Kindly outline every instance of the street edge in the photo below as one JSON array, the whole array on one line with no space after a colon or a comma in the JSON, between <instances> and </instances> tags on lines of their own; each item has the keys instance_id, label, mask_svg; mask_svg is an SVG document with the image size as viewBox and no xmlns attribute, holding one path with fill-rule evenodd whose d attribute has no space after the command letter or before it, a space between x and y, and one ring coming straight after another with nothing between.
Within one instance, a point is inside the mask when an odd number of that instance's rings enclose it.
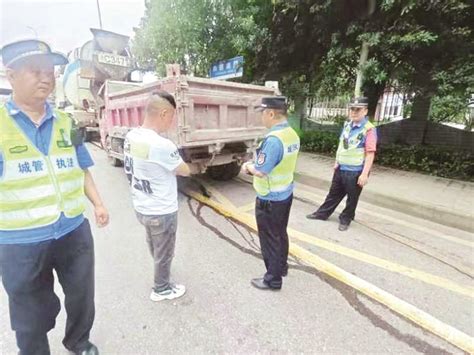
<instances>
[{"instance_id":1,"label":"street edge","mask_svg":"<svg viewBox=\"0 0 474 355\"><path fill-rule=\"evenodd\" d=\"M307 251L291 242L290 245L290 254L304 261L322 272L351 287L391 309L402 316L410 320L424 329L452 344L460 349L469 353L474 353L474 338L451 326L441 321L411 304L344 270L312 253ZM213 209L220 214L224 216L235 220L244 224L256 232L257 226L255 220L231 207L226 207L220 203L214 201L207 197L189 190L182 190L184 194L196 200Z\"/></svg>"}]
</instances>

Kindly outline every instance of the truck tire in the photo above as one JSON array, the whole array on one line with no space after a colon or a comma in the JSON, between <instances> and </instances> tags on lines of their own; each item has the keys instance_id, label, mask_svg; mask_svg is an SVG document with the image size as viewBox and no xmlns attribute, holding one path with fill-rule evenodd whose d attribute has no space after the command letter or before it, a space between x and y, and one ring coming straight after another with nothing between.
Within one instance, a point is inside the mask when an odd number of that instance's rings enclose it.
<instances>
[{"instance_id":1,"label":"truck tire","mask_svg":"<svg viewBox=\"0 0 474 355\"><path fill-rule=\"evenodd\" d=\"M94 131L90 131L86 130L84 138L85 143L86 142L99 142L100 140L100 136L98 132Z\"/></svg>"},{"instance_id":2,"label":"truck tire","mask_svg":"<svg viewBox=\"0 0 474 355\"><path fill-rule=\"evenodd\" d=\"M123 164L121 160L114 157L109 156L109 160L110 164L114 167L121 167Z\"/></svg>"},{"instance_id":3,"label":"truck tire","mask_svg":"<svg viewBox=\"0 0 474 355\"><path fill-rule=\"evenodd\" d=\"M122 166L122 162L121 160L110 155L110 151L112 151L112 138L109 136L107 136L106 139L106 149L108 160L111 165L115 167L120 167Z\"/></svg>"},{"instance_id":4,"label":"truck tire","mask_svg":"<svg viewBox=\"0 0 474 355\"><path fill-rule=\"evenodd\" d=\"M209 167L207 170L208 175L214 180L225 181L231 180L239 174L241 169L241 165L237 162L233 162L227 164Z\"/></svg>"}]
</instances>

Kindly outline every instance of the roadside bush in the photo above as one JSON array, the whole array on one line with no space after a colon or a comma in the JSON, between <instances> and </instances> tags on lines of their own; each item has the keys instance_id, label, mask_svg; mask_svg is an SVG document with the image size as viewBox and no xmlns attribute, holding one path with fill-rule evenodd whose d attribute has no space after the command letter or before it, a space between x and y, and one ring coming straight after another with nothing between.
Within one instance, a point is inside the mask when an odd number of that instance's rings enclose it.
<instances>
[{"instance_id":1,"label":"roadside bush","mask_svg":"<svg viewBox=\"0 0 474 355\"><path fill-rule=\"evenodd\" d=\"M322 131L305 131L300 133L301 146L304 151L319 153L328 154L335 154L337 150L339 135L335 133Z\"/></svg>"},{"instance_id":2,"label":"roadside bush","mask_svg":"<svg viewBox=\"0 0 474 355\"><path fill-rule=\"evenodd\" d=\"M403 170L412 170L442 177L465 180L470 181L474 181L474 156L466 152L456 151L451 151L435 147L425 146L414 146L391 145L379 147L376 159L376 163L380 165L392 167Z\"/></svg>"},{"instance_id":3,"label":"roadside bush","mask_svg":"<svg viewBox=\"0 0 474 355\"><path fill-rule=\"evenodd\" d=\"M474 156L466 152L455 151L451 151L430 146L387 145L389 146L379 146L375 161L377 165L391 167L396 169L414 171L425 173L436 176L470 181L474 181ZM329 155L334 156L337 150L339 135L331 132L317 131L306 131L299 132L303 151Z\"/></svg>"},{"instance_id":4,"label":"roadside bush","mask_svg":"<svg viewBox=\"0 0 474 355\"><path fill-rule=\"evenodd\" d=\"M336 125L342 129L342 128L344 124L347 120L347 115L335 115L331 116L327 116L326 120L332 122Z\"/></svg>"}]
</instances>

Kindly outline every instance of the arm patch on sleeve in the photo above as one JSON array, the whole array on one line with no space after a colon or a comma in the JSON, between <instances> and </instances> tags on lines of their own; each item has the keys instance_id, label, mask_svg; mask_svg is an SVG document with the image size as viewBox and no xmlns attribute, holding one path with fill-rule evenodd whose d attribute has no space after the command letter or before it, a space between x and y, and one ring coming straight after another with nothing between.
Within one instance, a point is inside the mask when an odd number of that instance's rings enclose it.
<instances>
[{"instance_id":1,"label":"arm patch on sleeve","mask_svg":"<svg viewBox=\"0 0 474 355\"><path fill-rule=\"evenodd\" d=\"M266 154L264 153L260 153L258 156L257 161L257 165L263 165L265 162L266 158Z\"/></svg>"}]
</instances>

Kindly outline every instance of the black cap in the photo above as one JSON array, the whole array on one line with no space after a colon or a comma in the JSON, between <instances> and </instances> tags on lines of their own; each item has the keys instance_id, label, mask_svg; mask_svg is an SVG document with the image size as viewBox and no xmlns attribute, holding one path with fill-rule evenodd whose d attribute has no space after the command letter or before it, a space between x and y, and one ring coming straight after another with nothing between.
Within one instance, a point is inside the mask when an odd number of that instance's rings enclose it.
<instances>
[{"instance_id":1,"label":"black cap","mask_svg":"<svg viewBox=\"0 0 474 355\"><path fill-rule=\"evenodd\" d=\"M281 110L285 111L287 108L286 99L287 101L286 97L282 96L276 96L272 97L263 97L260 105L254 108L258 111L262 111L266 109L274 109Z\"/></svg>"},{"instance_id":2,"label":"black cap","mask_svg":"<svg viewBox=\"0 0 474 355\"><path fill-rule=\"evenodd\" d=\"M366 97L355 97L357 98L353 98L349 104L349 107L368 107L368 98Z\"/></svg>"},{"instance_id":3,"label":"black cap","mask_svg":"<svg viewBox=\"0 0 474 355\"><path fill-rule=\"evenodd\" d=\"M51 58L54 65L64 65L68 63L67 58L63 55L56 52L52 52L50 46L43 41L35 40L23 40L12 43L5 45L1 50L2 60L5 67L9 67L10 66L19 60L30 57L37 56L47 56Z\"/></svg>"}]
</instances>

